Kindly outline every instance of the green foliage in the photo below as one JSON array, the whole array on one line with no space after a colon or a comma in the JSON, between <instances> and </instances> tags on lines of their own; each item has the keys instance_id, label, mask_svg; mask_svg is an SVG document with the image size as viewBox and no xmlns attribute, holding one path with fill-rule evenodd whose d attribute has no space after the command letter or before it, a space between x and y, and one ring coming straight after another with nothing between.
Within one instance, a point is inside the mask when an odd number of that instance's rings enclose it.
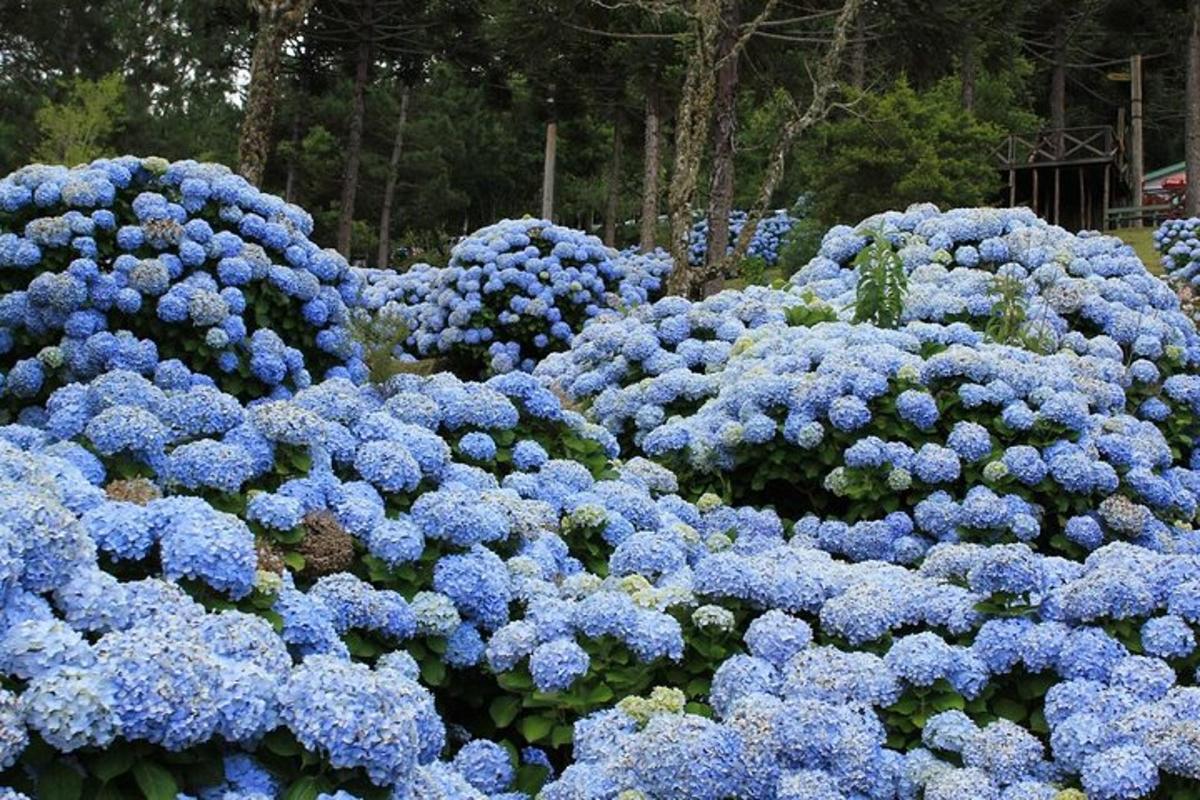
<instances>
[{"instance_id":1,"label":"green foliage","mask_svg":"<svg viewBox=\"0 0 1200 800\"><path fill-rule=\"evenodd\" d=\"M999 177L990 152L1004 132L999 126L983 121L963 110L959 101L940 89L918 94L903 77L886 93L860 93L852 99L852 111L818 127L801 148L799 159L805 187L813 199L813 212L822 223L857 220L867 215L920 202L933 202L943 207L984 205L999 188Z\"/></svg>"},{"instance_id":2,"label":"green foliage","mask_svg":"<svg viewBox=\"0 0 1200 800\"><path fill-rule=\"evenodd\" d=\"M786 235L780 249L778 263L784 275L789 276L797 272L816 256L819 251L822 239L827 228L824 224L814 217L805 215L800 217Z\"/></svg>"},{"instance_id":3,"label":"green foliage","mask_svg":"<svg viewBox=\"0 0 1200 800\"><path fill-rule=\"evenodd\" d=\"M1037 352L1046 352L1050 344L1046 336L1033 329L1028 318L1028 306L1025 284L1018 278L1006 275L993 276L989 289L989 295L995 298L992 308L992 312L984 331L985 335L989 340L999 343L1022 347Z\"/></svg>"},{"instance_id":4,"label":"green foliage","mask_svg":"<svg viewBox=\"0 0 1200 800\"><path fill-rule=\"evenodd\" d=\"M870 234L871 240L859 253L853 262L858 273L853 322L869 322L882 328L896 328L899 324L907 291L907 274L901 259L883 233L879 231Z\"/></svg>"},{"instance_id":5,"label":"green foliage","mask_svg":"<svg viewBox=\"0 0 1200 800\"><path fill-rule=\"evenodd\" d=\"M1036 105L1030 89L1034 78L1034 67L1026 58L1014 58L1003 70L980 70L976 76L973 115L979 121L993 125L1005 132L1029 132L1041 129L1045 123L1032 109ZM935 83L927 95L941 105L948 106L961 102L961 81L958 75L945 76Z\"/></svg>"},{"instance_id":6,"label":"green foliage","mask_svg":"<svg viewBox=\"0 0 1200 800\"><path fill-rule=\"evenodd\" d=\"M801 296L804 303L786 308L785 317L788 325L794 327L809 327L822 322L831 322L837 320L837 314L833 307L816 297L809 289L805 289Z\"/></svg>"},{"instance_id":7,"label":"green foliage","mask_svg":"<svg viewBox=\"0 0 1200 800\"><path fill-rule=\"evenodd\" d=\"M755 284L760 285L764 284L767 270L767 263L763 258L756 256L743 259L739 267L739 275L747 285Z\"/></svg>"},{"instance_id":8,"label":"green foliage","mask_svg":"<svg viewBox=\"0 0 1200 800\"><path fill-rule=\"evenodd\" d=\"M112 147L112 137L120 127L124 113L125 86L123 76L118 72L113 72L95 81L77 77L71 82L67 96L61 103L48 103L36 111L35 122L41 137L41 142L35 152L35 158L47 163L63 163L71 165L87 162L103 155L116 154Z\"/></svg>"},{"instance_id":9,"label":"green foliage","mask_svg":"<svg viewBox=\"0 0 1200 800\"><path fill-rule=\"evenodd\" d=\"M1023 282L1016 277L998 275L993 278L989 287L989 295L996 299L992 307L992 314L986 326L985 333L990 340L1005 344L1019 344L1027 321L1027 299Z\"/></svg>"},{"instance_id":10,"label":"green foliage","mask_svg":"<svg viewBox=\"0 0 1200 800\"><path fill-rule=\"evenodd\" d=\"M435 359L416 361L404 361L396 357L397 348L410 336L407 327L397 319L380 315L358 314L351 322L349 326L352 337L364 346L363 359L369 369L372 382L382 384L395 375L405 373L430 374L440 367Z\"/></svg>"}]
</instances>

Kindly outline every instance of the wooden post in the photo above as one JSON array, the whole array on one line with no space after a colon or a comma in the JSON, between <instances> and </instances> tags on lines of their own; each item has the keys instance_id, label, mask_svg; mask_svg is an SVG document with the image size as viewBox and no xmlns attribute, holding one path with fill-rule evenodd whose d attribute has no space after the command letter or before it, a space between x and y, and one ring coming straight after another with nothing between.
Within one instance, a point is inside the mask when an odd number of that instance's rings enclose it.
<instances>
[{"instance_id":1,"label":"wooden post","mask_svg":"<svg viewBox=\"0 0 1200 800\"><path fill-rule=\"evenodd\" d=\"M1016 176L1015 169L1009 168L1009 207L1012 208L1016 206Z\"/></svg>"},{"instance_id":2,"label":"wooden post","mask_svg":"<svg viewBox=\"0 0 1200 800\"><path fill-rule=\"evenodd\" d=\"M1123 158L1126 156L1126 110L1123 105L1117 109L1116 138L1117 136L1117 149Z\"/></svg>"},{"instance_id":3,"label":"wooden post","mask_svg":"<svg viewBox=\"0 0 1200 800\"><path fill-rule=\"evenodd\" d=\"M1142 55L1136 54L1131 57L1131 161L1130 180L1133 206L1142 206L1142 188L1144 177L1142 66ZM1142 227L1142 220L1138 216L1133 222L1133 227Z\"/></svg>"},{"instance_id":4,"label":"wooden post","mask_svg":"<svg viewBox=\"0 0 1200 800\"><path fill-rule=\"evenodd\" d=\"M542 205L541 212L543 219L553 221L555 182L556 154L556 139L557 127L556 122L551 121L546 124L542 196Z\"/></svg>"},{"instance_id":5,"label":"wooden post","mask_svg":"<svg viewBox=\"0 0 1200 800\"><path fill-rule=\"evenodd\" d=\"M1053 221L1055 225L1060 225L1060 219L1061 168L1056 166L1054 170L1054 196Z\"/></svg>"},{"instance_id":6,"label":"wooden post","mask_svg":"<svg viewBox=\"0 0 1200 800\"><path fill-rule=\"evenodd\" d=\"M1033 188L1032 207L1033 212L1037 215L1038 213L1039 200L1038 196L1039 192L1039 170L1035 165L1032 169Z\"/></svg>"},{"instance_id":7,"label":"wooden post","mask_svg":"<svg viewBox=\"0 0 1200 800\"><path fill-rule=\"evenodd\" d=\"M1103 194L1102 197L1102 213L1101 230L1108 230L1108 218L1110 185L1110 164L1105 162L1104 169Z\"/></svg>"},{"instance_id":8,"label":"wooden post","mask_svg":"<svg viewBox=\"0 0 1200 800\"><path fill-rule=\"evenodd\" d=\"M1079 198L1079 230L1087 229L1089 225L1086 209L1085 174L1086 167L1080 166L1078 170Z\"/></svg>"},{"instance_id":9,"label":"wooden post","mask_svg":"<svg viewBox=\"0 0 1200 800\"><path fill-rule=\"evenodd\" d=\"M1189 0L1190 32L1187 49L1187 67L1185 83L1185 165L1186 187L1184 210L1187 216L1200 216L1200 0Z\"/></svg>"}]
</instances>

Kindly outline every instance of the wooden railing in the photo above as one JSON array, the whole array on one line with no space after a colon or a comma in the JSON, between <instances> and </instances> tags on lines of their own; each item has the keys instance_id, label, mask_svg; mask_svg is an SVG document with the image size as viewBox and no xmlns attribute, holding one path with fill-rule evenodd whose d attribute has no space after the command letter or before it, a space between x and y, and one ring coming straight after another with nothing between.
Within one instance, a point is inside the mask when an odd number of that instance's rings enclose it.
<instances>
[{"instance_id":1,"label":"wooden railing","mask_svg":"<svg viewBox=\"0 0 1200 800\"><path fill-rule=\"evenodd\" d=\"M1019 169L1023 167L1075 163L1095 163L1116 161L1119 153L1119 146L1111 126L1093 126L1086 127L1045 130L1027 134L1015 133L1009 134L992 152L1003 169Z\"/></svg>"}]
</instances>

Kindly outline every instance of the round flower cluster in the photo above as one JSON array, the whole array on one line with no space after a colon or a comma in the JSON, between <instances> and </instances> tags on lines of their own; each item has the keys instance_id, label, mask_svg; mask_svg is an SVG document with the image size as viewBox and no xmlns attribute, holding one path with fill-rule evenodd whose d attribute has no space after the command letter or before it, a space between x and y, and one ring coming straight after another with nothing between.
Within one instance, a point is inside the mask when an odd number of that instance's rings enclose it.
<instances>
[{"instance_id":1,"label":"round flower cluster","mask_svg":"<svg viewBox=\"0 0 1200 800\"><path fill-rule=\"evenodd\" d=\"M1040 555L1026 545L937 545L917 570L873 562L849 564L824 553L816 530L798 524L790 539L763 530L699 556L692 570L692 588L703 601L768 608L744 628L745 653L730 657L715 670L709 697L715 720L680 713L684 705L663 692L592 715L575 725L576 762L545 790L550 800L631 791L655 798L677 796L700 798L917 797L1056 798L1061 788L1078 780L1092 798L1142 798L1160 787L1167 794L1200 779L1200 748L1194 734L1200 711L1195 679L1197 540L1180 541L1187 553L1160 554L1129 544L1108 545L1081 563Z\"/></svg>"},{"instance_id":2,"label":"round flower cluster","mask_svg":"<svg viewBox=\"0 0 1200 800\"><path fill-rule=\"evenodd\" d=\"M677 367L622 389L610 387L596 397L589 412L603 425L677 471L694 492L725 484L740 500L772 505L793 518L813 512L840 523L842 536L827 532L827 546L856 558L913 560L935 541L1044 541L1065 552L1076 546L1088 550L1118 538L1157 548L1196 516L1199 485L1191 455L1194 432L1193 376L1179 374L1152 386L1129 385L1119 351L1045 355L987 342L967 326L913 325L900 332L838 322L793 328L778 323L754 329L739 339L723 368L703 375ZM1149 392L1168 412L1148 412ZM809 483L801 493L794 488L798 479Z\"/></svg>"},{"instance_id":3,"label":"round flower cluster","mask_svg":"<svg viewBox=\"0 0 1200 800\"><path fill-rule=\"evenodd\" d=\"M746 256L750 258L761 258L771 267L778 262L779 254L784 240L796 221L786 210L778 210L760 220L753 235ZM689 263L694 266L702 264L706 256L708 247L708 219L702 219L693 226L690 236L688 255ZM735 210L730 213L729 226L730 243L726 252L732 252L734 245L748 221L748 212L741 210Z\"/></svg>"},{"instance_id":4,"label":"round flower cluster","mask_svg":"<svg viewBox=\"0 0 1200 800\"><path fill-rule=\"evenodd\" d=\"M149 375L160 359L177 358L233 391L253 396L302 387L324 374L365 378L365 369L346 330L362 281L336 252L321 249L308 239L313 223L306 211L258 190L221 165L122 157L71 168L33 165L0 179L0 351L5 357L0 394L10 408L42 398L59 385L123 368Z\"/></svg>"},{"instance_id":5,"label":"round flower cluster","mask_svg":"<svg viewBox=\"0 0 1200 800\"><path fill-rule=\"evenodd\" d=\"M808 294L752 285L738 291L726 290L696 303L674 296L628 310L625 315L601 317L588 325L575 339L569 351L547 355L534 372L546 384L555 385L575 401L587 401L609 389L635 391L642 380L674 372L677 380L688 381L681 369L698 376L723 369L737 341L750 330L771 323L810 323L837 318L832 307ZM669 409L685 407L690 390L661 405ZM702 393L690 397L691 402L702 398ZM684 405L673 405L677 399Z\"/></svg>"},{"instance_id":6,"label":"round flower cluster","mask_svg":"<svg viewBox=\"0 0 1200 800\"><path fill-rule=\"evenodd\" d=\"M297 659L298 651L263 618L240 610L207 608L178 584L164 547L162 576L128 580L107 572L97 520L113 520L128 507L143 509L165 536L189 537L196 544L225 535L172 519L169 504L208 506L185 498L161 499L143 507L111 499L66 457L28 450L9 441L37 438L10 427L0 442L0 598L0 671L9 690L0 690L0 771L19 763L34 737L58 753L112 751L103 779L115 792L138 771L134 755L155 767L156 753L206 750L207 758L225 758L225 790L244 796L273 798L287 788L241 748L254 748L267 736L293 739L334 766L360 772L371 785L396 787L398 797L440 773L467 782L455 764L437 761L445 745L445 727L433 708L433 696L406 670L404 660L382 659L374 669L348 661L346 653ZM303 597L313 608L334 608L316 589ZM349 702L356 711L349 723L342 710ZM129 533L110 526L102 529L110 536ZM209 786L203 796L229 796ZM11 774L26 783L35 772Z\"/></svg>"},{"instance_id":7,"label":"round flower cluster","mask_svg":"<svg viewBox=\"0 0 1200 800\"><path fill-rule=\"evenodd\" d=\"M1007 280L1018 289L1006 313L1019 306L1019 327L1011 341L1033 342L1044 353L1067 348L1079 353L1097 338L1107 346L1118 345L1129 360L1146 359L1158 362L1173 351L1188 365L1200 364L1200 339L1171 288L1148 272L1131 247L1112 237L1089 232L1072 234L1042 221L1027 209L956 209L943 213L930 205L919 205L902 212L889 212L869 218L853 228L838 225L825 235L818 255L791 278L794 288L809 291L842 311L843 319L853 314L858 274L852 262L871 236L885 236L908 272L908 289L901 321L950 323L962 321L983 332L1002 312L1000 280Z\"/></svg>"},{"instance_id":8,"label":"round flower cluster","mask_svg":"<svg viewBox=\"0 0 1200 800\"><path fill-rule=\"evenodd\" d=\"M404 274L374 277L365 295L366 306L408 334L400 349L411 357L443 357L460 370L473 374L530 371L546 353L567 349L574 334L590 319L610 309L641 303L660 291L671 261L661 253L616 255L595 237L539 219L503 220L473 233L455 245L447 268L417 265Z\"/></svg>"},{"instance_id":9,"label":"round flower cluster","mask_svg":"<svg viewBox=\"0 0 1200 800\"><path fill-rule=\"evenodd\" d=\"M1027 282L1030 316L1066 327L1045 349L994 341L981 314L911 315L899 331L837 320L853 277L814 278L822 258L844 269L867 237L835 228L805 279L783 291L754 287L693 303L674 297L584 316L568 350L478 384L443 373L362 385L348 372L285 391L231 385L189 358L113 364L17 403L18 424L0 427L0 762L0 797L50 796L65 777L46 749L67 754L80 795L145 793L148 781L186 800L287 797L506 800L797 800L801 798L1115 800L1184 796L1199 782L1200 536L1194 529L1200 480L1193 468L1200 381L1192 372L1195 332L1121 250L1100 237L1071 237L1016 212L914 210L885 218L912 271L947 267L946 303L968 296L955 274L1004 270ZM558 244L543 254L533 230L506 224L455 254L461 286L439 285L430 266L402 275L355 272L380 315L459 301L493 280L511 288L516 254L591 274ZM626 254L621 273L635 283L663 274L663 256ZM1088 298L1069 311L1052 287L1064 279ZM584 414L565 408L551 383L581 402ZM922 266L917 237L938 248ZM1073 277L1042 281L1055 263ZM1144 320L1130 339L1126 311Z\"/></svg>"},{"instance_id":10,"label":"round flower cluster","mask_svg":"<svg viewBox=\"0 0 1200 800\"><path fill-rule=\"evenodd\" d=\"M1175 281L1195 286L1200 284L1200 218L1167 220L1152 234L1155 247L1162 257L1162 264L1169 277Z\"/></svg>"}]
</instances>

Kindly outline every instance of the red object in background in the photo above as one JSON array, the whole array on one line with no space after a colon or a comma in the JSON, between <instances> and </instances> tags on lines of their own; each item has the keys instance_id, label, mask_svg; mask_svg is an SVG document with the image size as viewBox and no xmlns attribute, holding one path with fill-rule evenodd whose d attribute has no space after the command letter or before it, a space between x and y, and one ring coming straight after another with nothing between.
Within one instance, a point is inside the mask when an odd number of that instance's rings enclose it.
<instances>
[{"instance_id":1,"label":"red object in background","mask_svg":"<svg viewBox=\"0 0 1200 800\"><path fill-rule=\"evenodd\" d=\"M1141 205L1159 205L1168 204L1174 206L1168 216L1173 218L1181 214L1183 207L1183 201L1188 192L1188 182L1187 175L1173 175L1163 180L1158 186L1147 187L1142 192Z\"/></svg>"}]
</instances>

